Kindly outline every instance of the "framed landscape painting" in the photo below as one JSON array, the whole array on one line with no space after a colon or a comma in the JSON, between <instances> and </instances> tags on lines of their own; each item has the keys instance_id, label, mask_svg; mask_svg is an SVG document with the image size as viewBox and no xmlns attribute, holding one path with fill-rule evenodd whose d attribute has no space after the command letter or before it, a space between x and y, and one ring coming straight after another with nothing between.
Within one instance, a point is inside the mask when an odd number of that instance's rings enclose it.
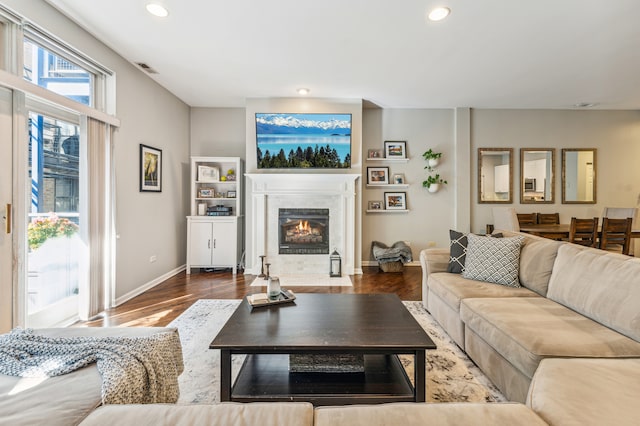
<instances>
[{"instance_id":1,"label":"framed landscape painting","mask_svg":"<svg viewBox=\"0 0 640 426\"><path fill-rule=\"evenodd\" d=\"M406 192L384 192L385 210L407 210L406 197Z\"/></svg>"},{"instance_id":2,"label":"framed landscape painting","mask_svg":"<svg viewBox=\"0 0 640 426\"><path fill-rule=\"evenodd\" d=\"M406 141L385 141L384 144L385 153L385 157L389 159L407 159L406 152Z\"/></svg>"},{"instance_id":3,"label":"framed landscape painting","mask_svg":"<svg viewBox=\"0 0 640 426\"><path fill-rule=\"evenodd\" d=\"M162 192L162 150L145 145L140 144L140 192Z\"/></svg>"},{"instance_id":4,"label":"framed landscape painting","mask_svg":"<svg viewBox=\"0 0 640 426\"><path fill-rule=\"evenodd\" d=\"M385 185L389 184L389 167L367 167L367 184L372 185Z\"/></svg>"}]
</instances>

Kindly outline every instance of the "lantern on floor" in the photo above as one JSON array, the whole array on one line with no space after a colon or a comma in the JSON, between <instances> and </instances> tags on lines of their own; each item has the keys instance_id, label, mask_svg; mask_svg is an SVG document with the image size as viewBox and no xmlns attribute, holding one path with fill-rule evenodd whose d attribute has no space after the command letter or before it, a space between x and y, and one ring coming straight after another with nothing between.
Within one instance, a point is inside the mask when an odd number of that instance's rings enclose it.
<instances>
[{"instance_id":1,"label":"lantern on floor","mask_svg":"<svg viewBox=\"0 0 640 426\"><path fill-rule=\"evenodd\" d=\"M341 258L339 254L335 248L334 251L330 256L330 277L340 277L342 276L341 267Z\"/></svg>"}]
</instances>

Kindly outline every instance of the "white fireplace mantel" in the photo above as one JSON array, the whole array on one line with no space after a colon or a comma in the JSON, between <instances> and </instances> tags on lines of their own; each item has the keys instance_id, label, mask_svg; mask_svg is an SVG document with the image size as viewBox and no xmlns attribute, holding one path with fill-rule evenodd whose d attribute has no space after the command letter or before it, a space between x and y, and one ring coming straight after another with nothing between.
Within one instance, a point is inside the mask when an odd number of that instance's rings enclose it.
<instances>
[{"instance_id":1,"label":"white fireplace mantel","mask_svg":"<svg viewBox=\"0 0 640 426\"><path fill-rule=\"evenodd\" d=\"M337 249L342 258L342 275L353 275L355 270L356 182L360 174L315 174L251 173L245 175L248 179L247 193L251 196L250 216L247 225L250 230L251 243L247 255L252 261L245 273L259 274L261 266L259 256L264 255L271 265L270 270L271 275L279 275L295 273L307 273L311 274L328 273L329 255L278 255L277 212L279 208L328 208L330 212L330 251Z\"/></svg>"}]
</instances>

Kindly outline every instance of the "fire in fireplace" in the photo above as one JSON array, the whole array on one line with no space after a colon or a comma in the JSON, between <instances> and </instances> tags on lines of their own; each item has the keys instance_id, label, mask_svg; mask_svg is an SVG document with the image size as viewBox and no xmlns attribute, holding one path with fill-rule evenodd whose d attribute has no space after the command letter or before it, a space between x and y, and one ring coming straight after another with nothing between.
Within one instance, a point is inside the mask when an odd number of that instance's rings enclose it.
<instances>
[{"instance_id":1,"label":"fire in fireplace","mask_svg":"<svg viewBox=\"0 0 640 426\"><path fill-rule=\"evenodd\" d=\"M329 254L329 209L307 209L281 208L279 211L279 254Z\"/></svg>"}]
</instances>

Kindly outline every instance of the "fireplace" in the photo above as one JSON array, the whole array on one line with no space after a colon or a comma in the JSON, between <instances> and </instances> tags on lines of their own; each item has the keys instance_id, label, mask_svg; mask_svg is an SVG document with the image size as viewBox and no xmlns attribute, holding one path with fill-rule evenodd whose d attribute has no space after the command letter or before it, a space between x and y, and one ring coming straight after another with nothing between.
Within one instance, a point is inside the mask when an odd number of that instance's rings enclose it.
<instances>
[{"instance_id":1,"label":"fireplace","mask_svg":"<svg viewBox=\"0 0 640 426\"><path fill-rule=\"evenodd\" d=\"M279 254L329 254L329 209L309 208L278 208L279 224Z\"/></svg>"}]
</instances>

